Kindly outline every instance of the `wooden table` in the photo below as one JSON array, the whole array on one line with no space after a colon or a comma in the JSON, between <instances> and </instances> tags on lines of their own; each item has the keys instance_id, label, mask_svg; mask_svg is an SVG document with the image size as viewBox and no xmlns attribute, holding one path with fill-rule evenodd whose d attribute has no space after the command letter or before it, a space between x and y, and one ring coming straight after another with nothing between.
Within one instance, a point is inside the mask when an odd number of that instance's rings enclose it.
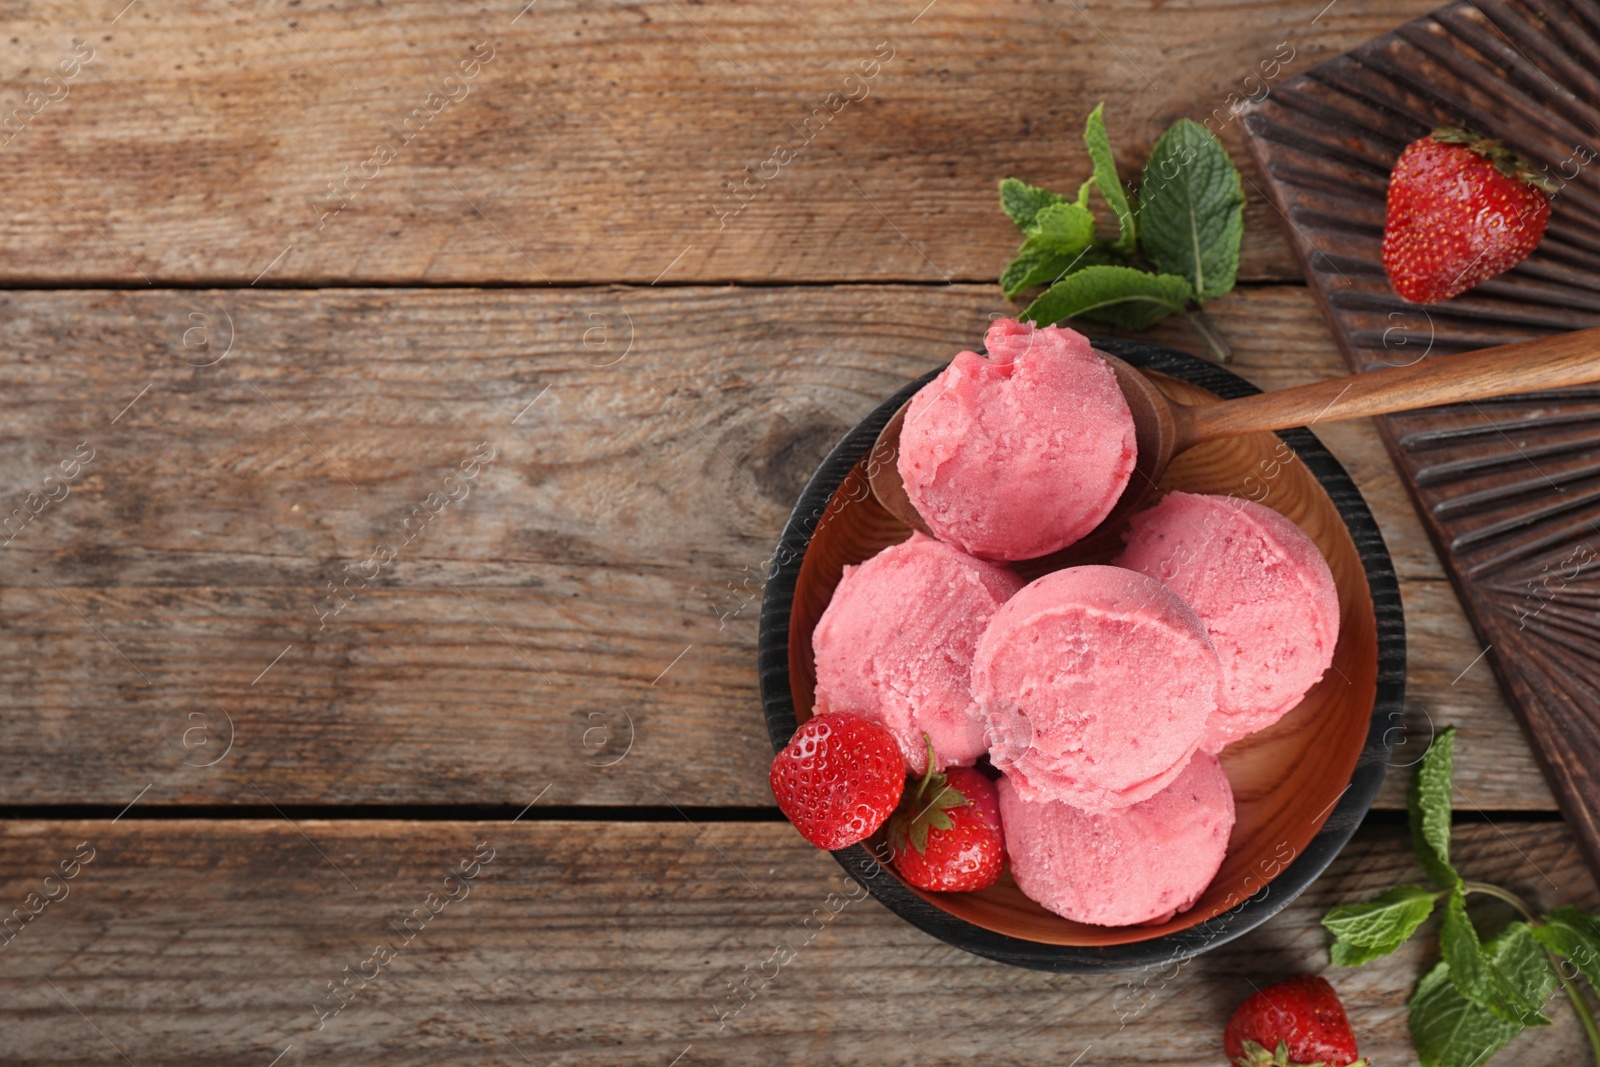
<instances>
[{"instance_id":1,"label":"wooden table","mask_svg":"<svg viewBox=\"0 0 1600 1067\"><path fill-rule=\"evenodd\" d=\"M0 950L0 1063L225 1064L1172 1063L1220 1062L1219 1028L1252 983L1326 965L1322 910L1416 876L1403 837L1404 768L1392 772L1368 825L1313 890L1262 929L1189 964L1155 973L1084 979L1014 970L946 948L865 899L828 909L849 886L771 807L753 661L761 570L791 502L829 444L884 395L973 341L1004 303L993 281L1016 241L994 198L1007 173L1065 189L1086 174L1081 118L1101 98L1125 166L1176 116L1204 117L1286 41L1294 73L1427 9L1426 0L1165 5L1162 0L738 4L715 0L539 0L499 4L75 1L0 11L6 89L0 282L0 456L13 524L0 557L5 711L0 718L0 911L57 895ZM1459 724L1457 850L1464 868L1550 903L1600 901L1374 432L1361 423L1324 429L1377 513L1401 576L1412 660L1401 765L1416 759L1435 724ZM1241 286L1211 307L1247 378L1270 388L1343 372L1230 123L1222 131L1251 191ZM1371 1055L1407 1064L1403 1003L1430 950L1422 942L1365 969L1332 972ZM820 908L824 928L742 1013L718 1021L724 994ZM1552 1028L1519 1038L1520 1062L1576 1062L1583 1038L1568 1008ZM370 976L340 1012L327 993L347 969ZM1193 348L1178 327L1156 338Z\"/></svg>"}]
</instances>

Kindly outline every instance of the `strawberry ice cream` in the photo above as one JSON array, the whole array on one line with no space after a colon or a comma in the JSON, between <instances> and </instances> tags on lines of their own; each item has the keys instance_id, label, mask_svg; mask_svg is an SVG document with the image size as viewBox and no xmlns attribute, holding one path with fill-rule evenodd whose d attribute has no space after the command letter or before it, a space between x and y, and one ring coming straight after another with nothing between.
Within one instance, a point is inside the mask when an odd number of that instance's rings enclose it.
<instances>
[{"instance_id":1,"label":"strawberry ice cream","mask_svg":"<svg viewBox=\"0 0 1600 1067\"><path fill-rule=\"evenodd\" d=\"M1094 812L1126 807L1149 798L1173 782L1200 743L1205 724L1215 709L1221 673L1218 659L1194 610L1154 578L1112 566L1085 566L1049 573L1026 586L997 611L978 643L973 665L973 690L987 725L991 758L1025 801L1059 800Z\"/></svg>"},{"instance_id":2,"label":"strawberry ice cream","mask_svg":"<svg viewBox=\"0 0 1600 1067\"><path fill-rule=\"evenodd\" d=\"M1199 750L1169 787L1132 807L1096 814L1053 801L1026 802L1013 781L1003 777L997 785L1007 855L1014 880L1024 894L1048 910L1074 921L1102 926L1120 926L1160 923L1193 906L1221 867L1236 814L1231 788L1217 757Z\"/></svg>"},{"instance_id":3,"label":"strawberry ice cream","mask_svg":"<svg viewBox=\"0 0 1600 1067\"><path fill-rule=\"evenodd\" d=\"M1110 366L1093 352L1087 339L1073 330L1055 327L1040 328L1002 318L986 332L987 358L969 351L957 355L947 369L913 396L899 440L898 469L910 501L937 537L988 559L1020 560L1041 557L1069 545L1094 529L1109 514L1133 473L1136 455L1134 422Z\"/></svg>"},{"instance_id":4,"label":"strawberry ice cream","mask_svg":"<svg viewBox=\"0 0 1600 1067\"><path fill-rule=\"evenodd\" d=\"M1158 579L1189 603L1202 620L1221 662L1222 680L1217 709L1208 722L1203 743L1211 752L1274 723L1300 702L1331 664L1339 628L1338 597L1332 574L1315 543L1292 521L1262 504L1231 497L1171 492L1155 507L1134 517L1129 541L1118 564Z\"/></svg>"},{"instance_id":5,"label":"strawberry ice cream","mask_svg":"<svg viewBox=\"0 0 1600 1067\"><path fill-rule=\"evenodd\" d=\"M972 657L978 640L997 608L1022 587L1022 580L1005 566L980 560L919 532L909 540L886 549L858 566L847 568L812 636L817 675L816 698L818 709L851 712L884 725L895 737L910 769L922 775L927 763L923 732L932 740L939 767L971 764L988 749L982 722L977 716L971 688Z\"/></svg>"}]
</instances>

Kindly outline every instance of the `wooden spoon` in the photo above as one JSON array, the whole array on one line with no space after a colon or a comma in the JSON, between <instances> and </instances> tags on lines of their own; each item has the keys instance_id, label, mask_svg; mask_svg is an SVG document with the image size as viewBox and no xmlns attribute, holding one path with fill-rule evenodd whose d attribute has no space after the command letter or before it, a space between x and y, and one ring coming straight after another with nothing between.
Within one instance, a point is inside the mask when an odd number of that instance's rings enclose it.
<instances>
[{"instance_id":1,"label":"wooden spoon","mask_svg":"<svg viewBox=\"0 0 1600 1067\"><path fill-rule=\"evenodd\" d=\"M1172 401L1142 372L1106 352L1096 352L1112 366L1134 419L1137 450L1136 469L1125 492L1099 529L1104 529L1137 508L1154 489L1174 457L1197 444L1222 438L1600 381L1600 328L1582 330L1328 380L1238 399L1189 404ZM882 429L869 459L869 480L875 497L891 514L916 530L931 532L908 498L898 470L898 440L910 401Z\"/></svg>"}]
</instances>

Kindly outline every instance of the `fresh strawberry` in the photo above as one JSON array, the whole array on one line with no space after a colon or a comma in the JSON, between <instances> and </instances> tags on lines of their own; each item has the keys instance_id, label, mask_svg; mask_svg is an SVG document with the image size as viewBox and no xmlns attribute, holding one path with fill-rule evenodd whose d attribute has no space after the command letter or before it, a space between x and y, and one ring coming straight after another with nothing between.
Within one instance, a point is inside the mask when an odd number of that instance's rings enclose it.
<instances>
[{"instance_id":1,"label":"fresh strawberry","mask_svg":"<svg viewBox=\"0 0 1600 1067\"><path fill-rule=\"evenodd\" d=\"M1528 256L1543 237L1550 212L1549 195L1557 187L1527 166L1499 142L1456 127L1443 127L1409 145L1399 158L1389 182L1382 262L1395 292L1408 301L1422 305L1445 300L1507 270Z\"/></svg>"},{"instance_id":2,"label":"fresh strawberry","mask_svg":"<svg viewBox=\"0 0 1600 1067\"><path fill-rule=\"evenodd\" d=\"M994 884L1004 867L1004 849L996 787L986 776L971 768L953 767L939 773L931 741L924 735L928 753L927 771L914 790L907 791L888 826L893 866L912 886L932 891L972 891Z\"/></svg>"},{"instance_id":3,"label":"fresh strawberry","mask_svg":"<svg viewBox=\"0 0 1600 1067\"><path fill-rule=\"evenodd\" d=\"M809 842L824 850L840 849L859 842L874 834L895 809L905 787L905 764L895 739L885 727L852 714L831 712L815 715L799 728L787 746L774 758L769 777L770 787L783 814Z\"/></svg>"},{"instance_id":4,"label":"fresh strawberry","mask_svg":"<svg viewBox=\"0 0 1600 1067\"><path fill-rule=\"evenodd\" d=\"M1319 975L1296 975L1251 996L1236 1009L1224 1033L1224 1051L1236 1067L1367 1067L1367 1061L1358 1059L1357 1045L1344 1008L1332 986Z\"/></svg>"}]
</instances>

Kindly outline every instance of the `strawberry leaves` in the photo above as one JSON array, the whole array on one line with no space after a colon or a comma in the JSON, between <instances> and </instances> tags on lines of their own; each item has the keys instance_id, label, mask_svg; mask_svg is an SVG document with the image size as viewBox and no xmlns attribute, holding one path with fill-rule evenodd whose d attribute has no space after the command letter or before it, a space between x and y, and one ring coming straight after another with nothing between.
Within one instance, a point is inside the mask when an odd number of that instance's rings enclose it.
<instances>
[{"instance_id":1,"label":"strawberry leaves","mask_svg":"<svg viewBox=\"0 0 1600 1067\"><path fill-rule=\"evenodd\" d=\"M1235 1067L1325 1067L1324 1063L1309 1065L1300 1064L1290 1059L1290 1053L1286 1042L1280 1040L1274 1050L1269 1050L1253 1041L1243 1041L1244 1053L1234 1059ZM1369 1061L1363 1059L1347 1065L1349 1067L1369 1067Z\"/></svg>"},{"instance_id":2,"label":"strawberry leaves","mask_svg":"<svg viewBox=\"0 0 1600 1067\"><path fill-rule=\"evenodd\" d=\"M1507 148L1499 140L1486 137L1460 127L1440 127L1431 132L1431 138L1438 143L1463 145L1490 162L1500 174L1523 182L1553 196L1560 187L1547 176L1536 171Z\"/></svg>"},{"instance_id":3,"label":"strawberry leaves","mask_svg":"<svg viewBox=\"0 0 1600 1067\"><path fill-rule=\"evenodd\" d=\"M1600 918L1570 907L1556 908L1539 919L1521 898L1498 886L1463 879L1451 862L1450 844L1454 727L1438 735L1414 773L1408 796L1413 852L1435 889L1412 885L1399 886L1366 903L1336 906L1323 918L1323 925L1335 936L1329 952L1334 965L1356 966L1390 953L1408 940L1444 898L1439 934L1441 960L1420 981L1410 1002L1409 1029L1422 1067L1478 1067L1527 1027L1550 1024L1541 1008L1559 982L1583 1020L1600 1065L1600 1028L1572 978L1580 974L1600 991ZM1484 943L1466 909L1469 895L1486 895L1512 905L1523 917ZM1563 957L1571 972L1561 970Z\"/></svg>"},{"instance_id":4,"label":"strawberry leaves","mask_svg":"<svg viewBox=\"0 0 1600 1067\"><path fill-rule=\"evenodd\" d=\"M1041 284L1050 288L1031 303L1022 316L1044 326L1079 317L1130 330L1143 330L1175 311L1186 316L1220 361L1230 359L1228 347L1204 316L1203 301L1232 290L1238 268L1244 200L1239 175L1221 144L1203 126L1186 119L1173 124L1158 141L1142 171L1141 195L1134 198L1119 176L1100 105L1087 117L1084 139L1093 169L1074 199L1009 177L1000 182L1001 207L1024 235L1024 241L999 278L1008 299ZM1089 195L1096 189L1116 222L1116 238L1098 236Z\"/></svg>"},{"instance_id":5,"label":"strawberry leaves","mask_svg":"<svg viewBox=\"0 0 1600 1067\"><path fill-rule=\"evenodd\" d=\"M947 811L965 805L968 797L947 782L947 776L936 770L935 753L930 739L924 734L927 751L927 770L914 791L908 790L902 797L899 807L891 818L889 826L889 841L896 855L903 853L908 845L921 855L926 853L929 832L933 829L950 830L954 825Z\"/></svg>"}]
</instances>

